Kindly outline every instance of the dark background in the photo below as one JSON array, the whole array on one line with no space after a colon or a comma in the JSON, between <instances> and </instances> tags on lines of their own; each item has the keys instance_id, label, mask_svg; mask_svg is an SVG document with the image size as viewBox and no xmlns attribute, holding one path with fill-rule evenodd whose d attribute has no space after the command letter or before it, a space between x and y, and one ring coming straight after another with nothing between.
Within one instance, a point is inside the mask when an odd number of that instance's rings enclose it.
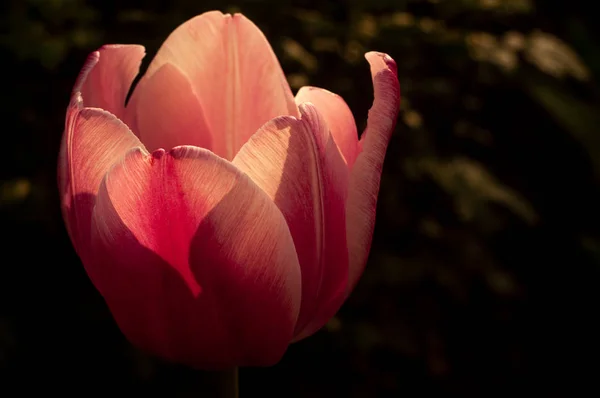
<instances>
[{"instance_id":1,"label":"dark background","mask_svg":"<svg viewBox=\"0 0 600 398\"><path fill-rule=\"evenodd\" d=\"M145 68L163 40L180 23L207 10L242 11L264 31L278 55L294 91L303 84L322 86L345 97L362 131L372 99L371 75L362 54L370 49L387 52L397 61L403 99L399 122L389 148L383 176L373 248L364 277L341 311L320 333L290 347L280 364L271 368L240 370L241 396L294 397L501 396L525 393L540 396L572 396L585 389L597 395L600 328L595 325L598 312L600 271L599 191L600 163L600 88L600 35L593 1L473 0L235 1L4 0L0 6L1 113L0 200L0 396L21 396L34 392L82 396L134 395L198 397L212 395L202 389L206 376L150 357L132 348L117 328L101 298L88 279L68 239L60 214L56 181L56 162L70 90L87 54L105 43L138 43L146 46Z\"/></svg>"}]
</instances>

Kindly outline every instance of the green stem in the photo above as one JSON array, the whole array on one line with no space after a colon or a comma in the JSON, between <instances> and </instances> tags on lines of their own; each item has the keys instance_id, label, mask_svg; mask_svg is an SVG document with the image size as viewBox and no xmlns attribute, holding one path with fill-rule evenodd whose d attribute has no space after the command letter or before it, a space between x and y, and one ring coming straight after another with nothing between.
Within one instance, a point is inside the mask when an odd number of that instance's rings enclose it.
<instances>
[{"instance_id":1,"label":"green stem","mask_svg":"<svg viewBox=\"0 0 600 398\"><path fill-rule=\"evenodd\" d=\"M220 398L239 398L239 372L237 367L226 371L220 372L221 380L221 393Z\"/></svg>"},{"instance_id":2,"label":"green stem","mask_svg":"<svg viewBox=\"0 0 600 398\"><path fill-rule=\"evenodd\" d=\"M233 390L234 388L233 397L235 398L239 398L239 370L237 367L233 369L234 376L233 374Z\"/></svg>"},{"instance_id":3,"label":"green stem","mask_svg":"<svg viewBox=\"0 0 600 398\"><path fill-rule=\"evenodd\" d=\"M215 372L201 372L199 381L202 386L203 393L201 396L220 398L239 398L238 373L238 368L233 368L228 370Z\"/></svg>"}]
</instances>

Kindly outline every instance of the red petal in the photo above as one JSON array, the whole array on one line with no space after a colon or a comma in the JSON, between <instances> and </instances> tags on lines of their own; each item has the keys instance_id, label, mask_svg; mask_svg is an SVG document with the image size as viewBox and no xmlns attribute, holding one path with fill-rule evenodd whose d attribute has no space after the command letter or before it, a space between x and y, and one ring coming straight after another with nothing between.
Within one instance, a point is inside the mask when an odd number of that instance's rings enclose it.
<instances>
[{"instance_id":1,"label":"red petal","mask_svg":"<svg viewBox=\"0 0 600 398\"><path fill-rule=\"evenodd\" d=\"M362 147L362 151L358 156L351 171L347 204L347 227L348 245L350 257L349 292L353 289L364 270L371 244L374 226L378 192L384 159L388 144L394 129L399 108L400 100L400 90L395 62L389 55L375 52L369 52L365 56L371 66L374 89L374 103L369 112L367 126L358 145Z\"/></svg>"},{"instance_id":2,"label":"red petal","mask_svg":"<svg viewBox=\"0 0 600 398\"><path fill-rule=\"evenodd\" d=\"M280 117L266 124L244 145L233 162L272 198L285 217L293 237L302 272L302 306L296 330L296 339L303 338L317 330L338 310L344 297L347 284L348 260L345 232L345 212L344 201L348 175L348 170L328 130L325 122L312 104L305 104L300 107L302 118L298 120L292 117Z\"/></svg>"},{"instance_id":3,"label":"red petal","mask_svg":"<svg viewBox=\"0 0 600 398\"><path fill-rule=\"evenodd\" d=\"M93 241L96 256L93 264L98 270L94 283L106 300L120 328L134 344L166 358L200 368L215 369L244 365L272 365L280 359L291 339L298 313L300 297L300 273L294 246L284 218L268 197L248 178L229 163L207 150L191 147L178 147L167 153L161 150L148 155L136 149L108 174L101 188L93 216Z\"/></svg>"}]
</instances>

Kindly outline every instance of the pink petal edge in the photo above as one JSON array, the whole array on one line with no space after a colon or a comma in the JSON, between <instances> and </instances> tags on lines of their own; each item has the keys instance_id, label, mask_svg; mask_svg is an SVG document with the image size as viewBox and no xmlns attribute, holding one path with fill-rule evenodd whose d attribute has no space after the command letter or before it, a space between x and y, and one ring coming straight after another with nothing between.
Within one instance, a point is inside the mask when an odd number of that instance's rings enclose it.
<instances>
[{"instance_id":1,"label":"pink petal edge","mask_svg":"<svg viewBox=\"0 0 600 398\"><path fill-rule=\"evenodd\" d=\"M104 109L84 107L85 101L80 90L89 87L88 79L99 75L93 71L98 67L102 67L101 60L105 53L104 48L110 52L111 47L104 47L100 51L96 51L88 57L76 82L66 114L65 129L62 138L58 162L58 183L61 202L61 208L66 227L75 248L82 260L87 271L91 271L87 266L90 255L90 228L91 214L100 183L105 174L116 161L124 156L126 152L135 147L144 147L135 135L114 115Z\"/></svg>"},{"instance_id":2,"label":"pink petal edge","mask_svg":"<svg viewBox=\"0 0 600 398\"><path fill-rule=\"evenodd\" d=\"M73 93L80 92L84 107L91 107L104 109L123 121L126 117L125 101L133 81L138 74L140 65L145 53L144 47L139 45L105 45L98 50L90 54L74 86Z\"/></svg>"},{"instance_id":3,"label":"pink petal edge","mask_svg":"<svg viewBox=\"0 0 600 398\"><path fill-rule=\"evenodd\" d=\"M396 63L389 55L377 52L369 52L365 56L370 65L374 89L374 103L369 111L367 125L359 143L362 148L351 171L346 212L346 222L350 262L348 294L354 289L364 269L370 250L375 221L378 194L385 155L389 141L394 130L400 103L400 88L398 80Z\"/></svg>"},{"instance_id":4,"label":"pink petal edge","mask_svg":"<svg viewBox=\"0 0 600 398\"><path fill-rule=\"evenodd\" d=\"M351 168L356 158L358 146L358 138L357 129L354 117L346 102L338 95L327 90L315 87L307 86L301 88L296 95L295 100L298 105L305 102L309 102L315 105L319 112L325 119L336 144L339 148L349 168Z\"/></svg>"},{"instance_id":5,"label":"pink petal edge","mask_svg":"<svg viewBox=\"0 0 600 398\"><path fill-rule=\"evenodd\" d=\"M337 310L343 301L347 284L348 266L348 253L345 234L345 208L344 203L348 180L348 170L323 118L312 103L300 104L301 118L281 117L268 122L245 144L233 160L233 164L248 175L258 186L268 194L284 215L291 232L299 259L302 272L302 304L294 340L306 337L322 327Z\"/></svg>"}]
</instances>

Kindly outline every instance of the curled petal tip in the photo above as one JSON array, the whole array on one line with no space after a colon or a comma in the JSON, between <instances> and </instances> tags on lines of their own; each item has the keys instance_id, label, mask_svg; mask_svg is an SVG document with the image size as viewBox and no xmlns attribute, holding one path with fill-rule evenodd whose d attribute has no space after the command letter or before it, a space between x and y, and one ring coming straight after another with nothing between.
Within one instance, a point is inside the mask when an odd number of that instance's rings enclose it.
<instances>
[{"instance_id":1,"label":"curled petal tip","mask_svg":"<svg viewBox=\"0 0 600 398\"><path fill-rule=\"evenodd\" d=\"M396 63L392 57L385 53L372 51L365 54L365 57L370 65L374 85L375 97L374 105L371 111L378 109L385 105L392 104L392 110L387 112L388 114L393 113L394 125L400 104L400 87L398 79L397 67Z\"/></svg>"},{"instance_id":2,"label":"curled petal tip","mask_svg":"<svg viewBox=\"0 0 600 398\"><path fill-rule=\"evenodd\" d=\"M349 287L347 294L354 288L365 267L372 240L380 181L386 150L396 123L400 102L400 89L395 61L387 54L375 52L370 52L364 55L370 65L374 89L374 101L369 113L367 125L359 143L361 150L352 169L350 179L346 213L348 245L350 256Z\"/></svg>"},{"instance_id":3,"label":"curled petal tip","mask_svg":"<svg viewBox=\"0 0 600 398\"><path fill-rule=\"evenodd\" d=\"M365 53L365 57L371 66L375 70L382 70L386 69L392 72L397 75L397 67L396 63L392 57L385 53L373 51Z\"/></svg>"}]
</instances>

